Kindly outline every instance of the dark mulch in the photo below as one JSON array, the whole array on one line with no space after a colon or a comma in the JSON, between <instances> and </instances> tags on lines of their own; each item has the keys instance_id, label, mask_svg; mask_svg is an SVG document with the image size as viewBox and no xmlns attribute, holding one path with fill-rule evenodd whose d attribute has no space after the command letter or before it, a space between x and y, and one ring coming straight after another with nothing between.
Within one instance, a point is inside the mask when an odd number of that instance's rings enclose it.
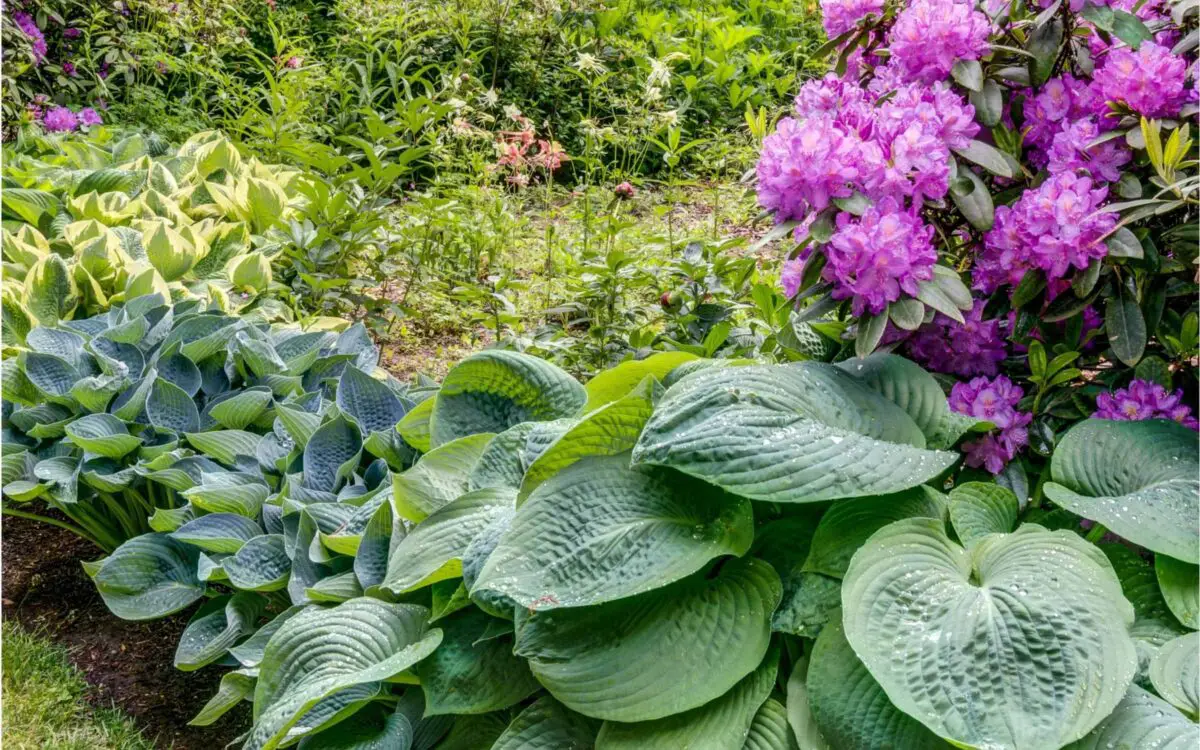
<instances>
[{"instance_id":1,"label":"dark mulch","mask_svg":"<svg viewBox=\"0 0 1200 750\"><path fill-rule=\"evenodd\" d=\"M134 719L146 737L154 739L157 746L179 750L217 750L243 732L249 725L249 703L243 704L210 727L190 727L186 724L216 691L224 668L211 667L194 672L180 672L173 667L174 650L190 613L146 623L125 622L110 614L80 565L80 561L100 558L103 554L87 542L57 527L5 516L1 530L3 617L66 647L74 664L84 673L88 682L96 688L93 698L98 705L114 704Z\"/></svg>"}]
</instances>

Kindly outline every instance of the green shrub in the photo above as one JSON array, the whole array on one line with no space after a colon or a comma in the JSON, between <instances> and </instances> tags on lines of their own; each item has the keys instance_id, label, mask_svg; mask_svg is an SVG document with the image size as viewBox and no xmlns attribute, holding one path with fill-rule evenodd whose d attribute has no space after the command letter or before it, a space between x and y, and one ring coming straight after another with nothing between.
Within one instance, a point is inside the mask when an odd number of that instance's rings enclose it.
<instances>
[{"instance_id":1,"label":"green shrub","mask_svg":"<svg viewBox=\"0 0 1200 750\"><path fill-rule=\"evenodd\" d=\"M190 432L178 460L211 462L182 509L158 514L155 533L137 537L88 569L113 612L133 620L165 616L201 600L176 653L180 668L236 664L195 722L206 724L243 699L255 703L246 749L373 742L386 747L442 746L650 748L786 748L822 737L833 747L941 746L1092 747L1109 737L1133 744L1141 731L1185 745L1198 737L1184 666L1195 659L1195 512L1199 463L1194 433L1172 422L1084 422L1063 437L1044 484L1046 500L959 473L958 441L990 426L953 413L933 376L893 354L832 364L744 365L665 354L617 366L582 386L557 367L526 355L492 350L470 356L451 371L435 394L413 405L358 368L374 362L361 352L334 378L301 379L302 392L276 402L250 432ZM1154 567L1124 545L1095 545L1081 534L1078 514L1104 522L1158 554ZM421 456L402 472L366 455L383 435Z\"/></svg>"}]
</instances>

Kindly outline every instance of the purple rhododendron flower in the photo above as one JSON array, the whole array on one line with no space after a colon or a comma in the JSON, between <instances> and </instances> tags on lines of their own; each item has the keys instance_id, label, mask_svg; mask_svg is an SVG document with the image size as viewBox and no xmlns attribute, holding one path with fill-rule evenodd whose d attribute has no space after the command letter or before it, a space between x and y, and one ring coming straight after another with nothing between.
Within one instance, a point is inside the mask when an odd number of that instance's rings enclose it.
<instances>
[{"instance_id":1,"label":"purple rhododendron flower","mask_svg":"<svg viewBox=\"0 0 1200 750\"><path fill-rule=\"evenodd\" d=\"M1099 208L1107 196L1107 187L1094 187L1091 178L1062 172L1048 179L1038 188L1026 191L1013 207L997 206L994 227L985 236L984 250L977 258L972 274L975 287L989 294L1000 286L1019 283L1025 272L1032 268L1040 268L1050 280L1064 278L1071 267L1083 270L1095 258L1104 258L1108 249L1101 240L1116 225L1116 214Z\"/></svg>"},{"instance_id":2,"label":"purple rhododendron flower","mask_svg":"<svg viewBox=\"0 0 1200 750\"><path fill-rule=\"evenodd\" d=\"M821 6L823 17L823 25L828 37L832 39L854 28L860 20L871 14L881 16L885 4L884 0L821 0Z\"/></svg>"},{"instance_id":3,"label":"purple rhododendron flower","mask_svg":"<svg viewBox=\"0 0 1200 750\"><path fill-rule=\"evenodd\" d=\"M936 315L933 321L920 327L905 343L905 351L910 358L932 371L968 377L984 375L995 376L998 372L998 364L1006 358L1006 348L1000 319L983 320L985 301L977 298L972 309L964 314L964 323L960 323L940 313Z\"/></svg>"},{"instance_id":4,"label":"purple rhododendron flower","mask_svg":"<svg viewBox=\"0 0 1200 750\"><path fill-rule=\"evenodd\" d=\"M990 24L986 15L974 9L974 5L964 0L913 0L899 14L888 38L889 48L892 54L889 64L907 80L928 83L946 79L956 60L976 60L987 52Z\"/></svg>"},{"instance_id":5,"label":"purple rhododendron flower","mask_svg":"<svg viewBox=\"0 0 1200 750\"><path fill-rule=\"evenodd\" d=\"M1047 153L1048 159L1047 167L1051 175L1085 169L1096 179L1115 183L1121 176L1120 167L1131 161L1132 156L1122 139L1115 139L1093 146L1087 147L1101 134L1094 120L1089 118L1065 124L1054 139Z\"/></svg>"},{"instance_id":6,"label":"purple rhododendron flower","mask_svg":"<svg viewBox=\"0 0 1200 750\"><path fill-rule=\"evenodd\" d=\"M785 261L781 270L780 281L785 295L790 298L798 292L802 279L802 275L804 264L804 259L800 257L796 257Z\"/></svg>"},{"instance_id":7,"label":"purple rhododendron flower","mask_svg":"<svg viewBox=\"0 0 1200 750\"><path fill-rule=\"evenodd\" d=\"M998 474L1028 442L1027 426L1033 420L1030 413L1017 411L1016 407L1023 395L1023 390L1013 384L1006 376L1000 375L990 380L985 377L975 377L968 383L955 383L948 401L951 409L979 420L990 421L997 430L978 439L963 444L967 465L976 468L983 467L993 474Z\"/></svg>"},{"instance_id":8,"label":"purple rhododendron flower","mask_svg":"<svg viewBox=\"0 0 1200 750\"><path fill-rule=\"evenodd\" d=\"M1181 388L1169 393L1162 385L1139 379L1134 379L1127 388L1100 394L1097 398L1097 410L1092 416L1099 419L1123 421L1138 421L1150 419L1167 419L1175 421L1193 430L1200 430L1200 424L1195 417L1191 408L1183 402L1183 392Z\"/></svg>"},{"instance_id":9,"label":"purple rhododendron flower","mask_svg":"<svg viewBox=\"0 0 1200 750\"><path fill-rule=\"evenodd\" d=\"M22 11L15 11L12 15L13 20L19 29L30 39L35 65L39 65L46 60L48 52L47 45L43 33L39 28L31 15Z\"/></svg>"},{"instance_id":10,"label":"purple rhododendron flower","mask_svg":"<svg viewBox=\"0 0 1200 750\"><path fill-rule=\"evenodd\" d=\"M70 77L76 77L77 73L75 65L69 61L64 61L62 64L63 73Z\"/></svg>"},{"instance_id":11,"label":"purple rhododendron flower","mask_svg":"<svg viewBox=\"0 0 1200 750\"><path fill-rule=\"evenodd\" d=\"M63 34L64 38L73 39L80 37L82 33L81 29L72 27L64 30Z\"/></svg>"},{"instance_id":12,"label":"purple rhododendron flower","mask_svg":"<svg viewBox=\"0 0 1200 750\"><path fill-rule=\"evenodd\" d=\"M1094 85L1102 100L1122 103L1142 116L1149 118L1171 117L1177 115L1187 99L1186 83L1187 63L1183 58L1172 54L1167 48L1151 42L1144 42L1136 51L1126 48L1111 49L1104 63L1094 74Z\"/></svg>"},{"instance_id":13,"label":"purple rhododendron flower","mask_svg":"<svg viewBox=\"0 0 1200 750\"><path fill-rule=\"evenodd\" d=\"M1110 129L1116 122L1102 117L1108 111L1089 84L1066 73L1063 77L1050 79L1036 93L1028 92L1024 107L1025 144L1034 148L1034 160L1039 166L1044 165L1044 151L1049 148L1055 136L1061 129L1063 123L1095 116L1099 117L1098 127L1103 130Z\"/></svg>"},{"instance_id":14,"label":"purple rhododendron flower","mask_svg":"<svg viewBox=\"0 0 1200 750\"><path fill-rule=\"evenodd\" d=\"M42 123L47 131L56 132L64 132L77 130L78 124L78 120L74 112L65 107L59 106L55 106L46 111L43 118Z\"/></svg>"},{"instance_id":15,"label":"purple rhododendron flower","mask_svg":"<svg viewBox=\"0 0 1200 750\"><path fill-rule=\"evenodd\" d=\"M93 108L89 107L81 110L78 114L79 122L83 125L89 126L102 124L103 120L97 111Z\"/></svg>"},{"instance_id":16,"label":"purple rhododendron flower","mask_svg":"<svg viewBox=\"0 0 1200 750\"><path fill-rule=\"evenodd\" d=\"M927 225L914 213L904 210L896 199L889 197L866 209L860 220L845 212L837 216L837 229L825 251L827 260L822 277L834 284L833 297L839 299L852 298L854 315L883 313L889 303L900 298L902 292L911 296L917 295L919 282L931 279L937 255L932 243L933 228Z\"/></svg>"}]
</instances>

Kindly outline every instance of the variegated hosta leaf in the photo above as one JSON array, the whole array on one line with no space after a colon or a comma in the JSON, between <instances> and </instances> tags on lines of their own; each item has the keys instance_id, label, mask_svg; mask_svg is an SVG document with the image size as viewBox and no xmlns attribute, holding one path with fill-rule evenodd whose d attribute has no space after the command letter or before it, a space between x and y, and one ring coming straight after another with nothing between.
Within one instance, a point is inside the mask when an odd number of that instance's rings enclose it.
<instances>
[{"instance_id":1,"label":"variegated hosta leaf","mask_svg":"<svg viewBox=\"0 0 1200 750\"><path fill-rule=\"evenodd\" d=\"M1060 439L1050 463L1052 480L1043 486L1046 496L1063 508L1101 524L1131 542L1191 564L1200 563L1200 451L1195 432L1169 420L1117 421L1093 419L1075 425Z\"/></svg>"},{"instance_id":2,"label":"variegated hosta leaf","mask_svg":"<svg viewBox=\"0 0 1200 750\"><path fill-rule=\"evenodd\" d=\"M463 437L479 433L499 433L521 422L544 421L576 416L582 409L586 400L584 388L567 373L549 362L529 355L504 350L487 350L467 357L452 369L443 382L431 414L431 440L435 447Z\"/></svg>"},{"instance_id":3,"label":"variegated hosta leaf","mask_svg":"<svg viewBox=\"0 0 1200 750\"><path fill-rule=\"evenodd\" d=\"M589 750L594 747L596 735L599 730L599 722L571 711L548 695L544 696L533 703L514 718L491 750Z\"/></svg>"},{"instance_id":4,"label":"variegated hosta leaf","mask_svg":"<svg viewBox=\"0 0 1200 750\"><path fill-rule=\"evenodd\" d=\"M319 730L325 721L346 716L377 691L377 685L427 657L441 643L442 631L427 628L428 609L410 604L389 604L373 598L358 598L328 609L309 608L288 619L269 641L262 660L254 700L254 725L244 746L249 750L269 750L297 737L290 730L300 724L310 732Z\"/></svg>"},{"instance_id":5,"label":"variegated hosta leaf","mask_svg":"<svg viewBox=\"0 0 1200 750\"><path fill-rule=\"evenodd\" d=\"M950 541L940 520L916 518L895 522L876 533L853 557L842 587L846 638L894 704L940 736L964 745L1033 748L1064 745L1086 734L1118 704L1137 671L1137 654L1127 629L1133 621L1133 609L1123 597L1119 582L1103 553L1074 534L1027 524L1011 534L988 535L967 550Z\"/></svg>"},{"instance_id":6,"label":"variegated hosta leaf","mask_svg":"<svg viewBox=\"0 0 1200 750\"><path fill-rule=\"evenodd\" d=\"M769 616L780 600L779 577L769 565L760 561L734 559L670 585L648 593L592 607L543 610L522 618L517 624L516 654L528 659L535 676L561 703L587 716L623 722L639 722L664 717L701 706L725 693L759 664L767 650L770 638Z\"/></svg>"},{"instance_id":7,"label":"variegated hosta leaf","mask_svg":"<svg viewBox=\"0 0 1200 750\"><path fill-rule=\"evenodd\" d=\"M472 469L494 435L488 432L458 439L444 444L423 455L413 467L392 477L395 509L400 516L414 522L419 522L468 491Z\"/></svg>"},{"instance_id":8,"label":"variegated hosta leaf","mask_svg":"<svg viewBox=\"0 0 1200 750\"><path fill-rule=\"evenodd\" d=\"M754 538L751 502L679 473L655 467L631 470L627 453L621 455L588 457L571 464L540 485L518 511L490 557L471 590L487 589L499 593L530 609L586 606L623 598L660 588L696 571L716 556L745 554Z\"/></svg>"},{"instance_id":9,"label":"variegated hosta leaf","mask_svg":"<svg viewBox=\"0 0 1200 750\"><path fill-rule=\"evenodd\" d=\"M1195 720L1200 718L1200 632L1191 632L1169 641L1160 648L1151 663L1149 673L1152 684L1161 697Z\"/></svg>"},{"instance_id":10,"label":"variegated hosta leaf","mask_svg":"<svg viewBox=\"0 0 1200 750\"><path fill-rule=\"evenodd\" d=\"M260 596L249 593L238 593L231 596L222 596L208 601L192 617L180 638L175 654L174 661L176 668L185 671L196 670L222 657L226 651L245 635L253 631L267 601Z\"/></svg>"},{"instance_id":11,"label":"variegated hosta leaf","mask_svg":"<svg viewBox=\"0 0 1200 750\"><path fill-rule=\"evenodd\" d=\"M1156 750L1191 750L1200 745L1200 725L1175 710L1166 702L1134 684L1116 708L1082 739L1065 746L1062 750L1137 750L1147 747Z\"/></svg>"},{"instance_id":12,"label":"variegated hosta leaf","mask_svg":"<svg viewBox=\"0 0 1200 750\"><path fill-rule=\"evenodd\" d=\"M205 587L196 574L199 551L164 534L154 533L136 537L125 542L99 564L92 577L108 609L123 620L147 620L160 618L183 609L204 595Z\"/></svg>"},{"instance_id":13,"label":"variegated hosta leaf","mask_svg":"<svg viewBox=\"0 0 1200 750\"><path fill-rule=\"evenodd\" d=\"M895 492L922 484L951 466L958 458L956 453L926 450L926 437L907 413L835 366L807 362L788 365L710 368L681 379L665 393L648 423L633 453L634 462L669 466L753 499L780 502L810 502Z\"/></svg>"}]
</instances>

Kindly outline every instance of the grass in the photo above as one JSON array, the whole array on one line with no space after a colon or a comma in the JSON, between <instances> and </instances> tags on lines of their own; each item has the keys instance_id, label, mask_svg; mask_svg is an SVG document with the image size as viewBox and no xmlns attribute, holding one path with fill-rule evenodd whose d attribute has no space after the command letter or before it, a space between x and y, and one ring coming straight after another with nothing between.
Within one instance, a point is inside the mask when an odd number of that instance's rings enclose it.
<instances>
[{"instance_id":1,"label":"grass","mask_svg":"<svg viewBox=\"0 0 1200 750\"><path fill-rule=\"evenodd\" d=\"M80 671L69 662L67 650L28 632L16 625L6 622L2 625L2 741L6 750L152 750L154 745L142 737L131 719L116 710L93 708L87 701L89 687Z\"/></svg>"}]
</instances>

